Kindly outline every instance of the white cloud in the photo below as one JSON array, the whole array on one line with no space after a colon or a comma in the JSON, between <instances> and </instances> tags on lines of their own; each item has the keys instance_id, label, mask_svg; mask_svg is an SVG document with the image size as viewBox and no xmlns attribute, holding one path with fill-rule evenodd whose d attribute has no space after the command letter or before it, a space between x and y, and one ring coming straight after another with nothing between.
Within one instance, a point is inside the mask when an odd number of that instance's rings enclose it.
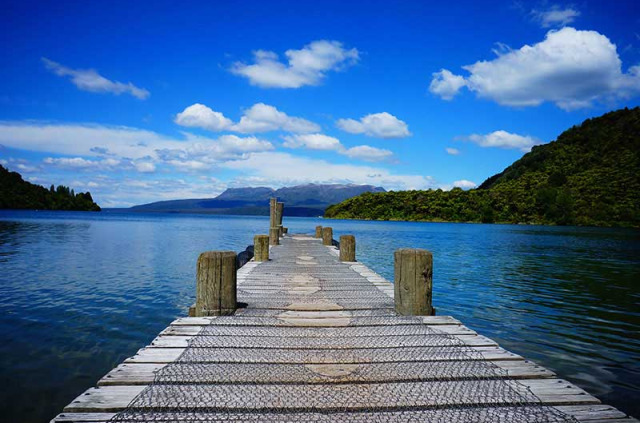
<instances>
[{"instance_id":1,"label":"white cloud","mask_svg":"<svg viewBox=\"0 0 640 423\"><path fill-rule=\"evenodd\" d=\"M460 151L458 149L450 147L448 147L444 150L450 155L459 155L460 153Z\"/></svg>"},{"instance_id":2,"label":"white cloud","mask_svg":"<svg viewBox=\"0 0 640 423\"><path fill-rule=\"evenodd\" d=\"M459 91L463 87L467 84L464 77L454 74L448 70L444 69L432 74L432 80L429 87L429 91L445 100L451 100Z\"/></svg>"},{"instance_id":3,"label":"white cloud","mask_svg":"<svg viewBox=\"0 0 640 423\"><path fill-rule=\"evenodd\" d=\"M56 166L57 167L69 169L109 169L119 165L120 161L115 159L89 160L80 157L62 158L56 158L48 157L43 159L43 163Z\"/></svg>"},{"instance_id":4,"label":"white cloud","mask_svg":"<svg viewBox=\"0 0 640 423\"><path fill-rule=\"evenodd\" d=\"M343 155L356 159L372 162L382 161L389 158L394 154L390 151L385 149L381 149L366 145L355 146L347 149L337 138L317 133L319 134L304 134L288 136L283 137L285 141L282 145L289 148L299 148L303 147L310 150L316 150L335 151Z\"/></svg>"},{"instance_id":5,"label":"white cloud","mask_svg":"<svg viewBox=\"0 0 640 423\"><path fill-rule=\"evenodd\" d=\"M260 50L253 52L255 63L251 64L236 62L230 69L232 73L248 78L250 84L265 88L297 88L307 85L318 85L326 76L326 72L340 70L356 63L359 59L359 53L357 49L345 49L341 43L337 41L318 40L311 43L298 50L286 50L285 55L288 63L281 62L275 52Z\"/></svg>"},{"instance_id":6,"label":"white cloud","mask_svg":"<svg viewBox=\"0 0 640 423\"><path fill-rule=\"evenodd\" d=\"M359 121L352 119L339 119L336 123L337 127L346 132L354 134L364 134L372 137L385 138L400 138L407 137L411 135L405 122L386 112L371 114L362 117Z\"/></svg>"},{"instance_id":7,"label":"white cloud","mask_svg":"<svg viewBox=\"0 0 640 423\"><path fill-rule=\"evenodd\" d=\"M302 134L283 137L285 141L282 145L289 148L298 148L303 147L314 150L333 150L338 151L343 149L341 142L336 138L322 134L317 133L315 134Z\"/></svg>"},{"instance_id":8,"label":"white cloud","mask_svg":"<svg viewBox=\"0 0 640 423\"><path fill-rule=\"evenodd\" d=\"M462 179L464 180L453 181L453 186L456 187L464 189L470 189L474 188L478 185L477 184L471 181Z\"/></svg>"},{"instance_id":9,"label":"white cloud","mask_svg":"<svg viewBox=\"0 0 640 423\"><path fill-rule=\"evenodd\" d=\"M320 130L320 126L306 119L290 116L273 106L262 103L257 103L245 110L239 122L235 124L221 113L213 110L202 104L196 103L186 108L175 117L175 123L182 126L203 128L212 131L229 131L243 133L255 133L281 130L294 133L303 133L316 132Z\"/></svg>"},{"instance_id":10,"label":"white cloud","mask_svg":"<svg viewBox=\"0 0 640 423\"><path fill-rule=\"evenodd\" d=\"M556 5L546 10L532 10L531 13L535 21L537 21L543 28L547 28L555 26L565 26L573 22L580 15L579 11L572 7L562 8Z\"/></svg>"},{"instance_id":11,"label":"white cloud","mask_svg":"<svg viewBox=\"0 0 640 423\"><path fill-rule=\"evenodd\" d=\"M169 178L161 178L150 180L133 179L129 178L119 179L108 177L99 180L96 187L91 187L88 183L85 188L91 188L92 197L103 207L127 207L151 202L167 200L193 198L211 198L216 196L226 189L226 184L214 178L203 180L192 178L185 179L173 176Z\"/></svg>"},{"instance_id":12,"label":"white cloud","mask_svg":"<svg viewBox=\"0 0 640 423\"><path fill-rule=\"evenodd\" d=\"M80 90L99 93L110 93L118 95L126 93L143 100L150 96L149 90L137 87L130 82L124 83L117 81L112 81L102 76L95 69L72 69L64 66L58 63L43 57L42 60L48 70L59 76L66 76L70 77L70 81Z\"/></svg>"},{"instance_id":13,"label":"white cloud","mask_svg":"<svg viewBox=\"0 0 640 423\"><path fill-rule=\"evenodd\" d=\"M36 172L40 170L38 167L20 163L16 165L16 168L22 173L29 173Z\"/></svg>"},{"instance_id":14,"label":"white cloud","mask_svg":"<svg viewBox=\"0 0 640 423\"><path fill-rule=\"evenodd\" d=\"M139 172L144 173L151 173L155 172L156 168L155 164L154 163L145 161L146 162L139 162L135 163L136 170Z\"/></svg>"},{"instance_id":15,"label":"white cloud","mask_svg":"<svg viewBox=\"0 0 640 423\"><path fill-rule=\"evenodd\" d=\"M174 122L181 126L192 127L198 127L212 131L221 131L226 129L232 125L232 121L226 118L222 113L216 112L203 104L195 103L176 115Z\"/></svg>"},{"instance_id":16,"label":"white cloud","mask_svg":"<svg viewBox=\"0 0 640 423\"><path fill-rule=\"evenodd\" d=\"M61 167L84 169L95 169L107 167L133 168L142 172L152 172L150 163L156 166L162 163L178 166L181 162L199 161L210 167L221 161L241 158L252 152L273 150L273 146L270 142L253 137L239 137L235 135L224 135L214 139L184 133L184 139L174 139L149 131L126 127L112 127L97 125L64 124L0 122L0 144L11 148L69 156L61 158L50 158L44 163ZM86 157L102 157L102 160L91 160ZM104 158L107 151L109 158Z\"/></svg>"},{"instance_id":17,"label":"white cloud","mask_svg":"<svg viewBox=\"0 0 640 423\"><path fill-rule=\"evenodd\" d=\"M107 152L108 154L137 159L155 155L155 150L168 149L186 150L196 148L198 144L207 144L215 153L236 152L262 151L274 148L269 142L253 137L240 137L233 135L224 135L216 139L197 136L184 132L185 139L176 139L153 132L135 128L119 126L115 127L91 124L56 124L33 122L0 122L0 145L13 148L41 152L51 152L68 155L100 156Z\"/></svg>"},{"instance_id":18,"label":"white cloud","mask_svg":"<svg viewBox=\"0 0 640 423\"><path fill-rule=\"evenodd\" d=\"M8 159L0 159L0 164L11 170L16 171L22 174L27 173L32 173L37 172L42 170L38 165L33 164L27 160L23 159L18 159L11 157L6 158Z\"/></svg>"},{"instance_id":19,"label":"white cloud","mask_svg":"<svg viewBox=\"0 0 640 423\"><path fill-rule=\"evenodd\" d=\"M235 183L240 183L249 180L254 184L259 183L267 184L271 186L282 186L309 183L341 183L370 184L396 190L407 189L422 189L433 188L437 185L430 176L399 174L390 173L387 169L347 164L335 164L326 161L291 155L287 153L274 152L253 153L247 159L230 161L222 164L222 168L243 172L245 174ZM281 171L286 168L286 172Z\"/></svg>"},{"instance_id":20,"label":"white cloud","mask_svg":"<svg viewBox=\"0 0 640 423\"><path fill-rule=\"evenodd\" d=\"M318 125L305 119L290 116L274 107L263 103L257 103L245 111L239 122L231 127L231 130L242 133L253 133L280 130L296 133L301 133L316 132L321 129Z\"/></svg>"},{"instance_id":21,"label":"white cloud","mask_svg":"<svg viewBox=\"0 0 640 423\"><path fill-rule=\"evenodd\" d=\"M168 160L167 163L181 171L185 172L196 171L200 171L211 170L212 164L208 162L197 160L192 160L186 159L180 160L176 159L174 160Z\"/></svg>"},{"instance_id":22,"label":"white cloud","mask_svg":"<svg viewBox=\"0 0 640 423\"><path fill-rule=\"evenodd\" d=\"M375 162L382 161L390 158L394 154L389 150L376 148L371 146L365 145L360 145L345 150L341 153L349 157L359 159L366 161Z\"/></svg>"},{"instance_id":23,"label":"white cloud","mask_svg":"<svg viewBox=\"0 0 640 423\"><path fill-rule=\"evenodd\" d=\"M541 143L541 141L533 137L520 135L502 130L499 130L485 135L473 134L467 137L461 139L473 142L483 147L495 147L507 149L518 149L524 152L530 151L533 146Z\"/></svg>"},{"instance_id":24,"label":"white cloud","mask_svg":"<svg viewBox=\"0 0 640 423\"><path fill-rule=\"evenodd\" d=\"M547 32L545 40L531 46L526 45L517 50L512 50L490 61L481 61L462 67L471 74L464 79L466 87L481 97L490 99L500 104L510 106L537 106L544 102L552 102L562 109L569 110L591 106L592 102L620 98L627 98L640 93L640 66L632 66L627 73L622 73L622 65L615 45L605 36L594 31L581 31L566 26L560 30ZM462 85L440 92L442 98L450 98L461 89ZM434 76L434 81L439 81L440 76Z\"/></svg>"},{"instance_id":25,"label":"white cloud","mask_svg":"<svg viewBox=\"0 0 640 423\"><path fill-rule=\"evenodd\" d=\"M58 124L35 122L0 122L0 144L8 147L39 152L78 156L95 156L103 154L105 151L122 157L137 158L148 156L157 148L182 145L181 141L171 139L151 131L142 130L128 127L85 124Z\"/></svg>"},{"instance_id":26,"label":"white cloud","mask_svg":"<svg viewBox=\"0 0 640 423\"><path fill-rule=\"evenodd\" d=\"M210 169L220 163L229 160L245 159L250 153L257 152L268 151L274 148L270 142L252 137L241 138L235 135L224 135L220 137L215 141L205 137L201 137L190 134L185 134L189 142L185 145L172 148L157 149L155 152L161 160L181 170L197 171Z\"/></svg>"}]
</instances>

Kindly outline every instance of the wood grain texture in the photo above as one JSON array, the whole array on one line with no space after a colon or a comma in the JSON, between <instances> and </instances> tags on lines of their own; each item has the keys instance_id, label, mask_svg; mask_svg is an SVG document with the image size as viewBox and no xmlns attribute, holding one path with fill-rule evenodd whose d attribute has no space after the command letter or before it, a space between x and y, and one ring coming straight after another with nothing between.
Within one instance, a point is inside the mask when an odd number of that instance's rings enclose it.
<instances>
[{"instance_id":1,"label":"wood grain texture","mask_svg":"<svg viewBox=\"0 0 640 423\"><path fill-rule=\"evenodd\" d=\"M269 261L269 235L254 235L254 260L257 262Z\"/></svg>"},{"instance_id":2,"label":"wood grain texture","mask_svg":"<svg viewBox=\"0 0 640 423\"><path fill-rule=\"evenodd\" d=\"M420 249L397 249L394 254L394 273L395 279L394 288L395 308L398 313L402 315L433 315L432 300L432 272L433 262L432 255L429 251Z\"/></svg>"},{"instance_id":3,"label":"wood grain texture","mask_svg":"<svg viewBox=\"0 0 640 423\"><path fill-rule=\"evenodd\" d=\"M356 262L356 243L355 236L351 235L341 235L339 240L340 244L340 253L339 257L340 261L345 262Z\"/></svg>"},{"instance_id":4,"label":"wood grain texture","mask_svg":"<svg viewBox=\"0 0 640 423\"><path fill-rule=\"evenodd\" d=\"M197 262L196 281L196 305L195 312L196 316L207 316L226 315L233 314L236 309L236 253L229 251L211 251L200 254Z\"/></svg>"},{"instance_id":5,"label":"wood grain texture","mask_svg":"<svg viewBox=\"0 0 640 423\"><path fill-rule=\"evenodd\" d=\"M333 232L331 227L322 227L322 235L323 245L327 246L331 246L332 244L333 236Z\"/></svg>"},{"instance_id":6,"label":"wood grain texture","mask_svg":"<svg viewBox=\"0 0 640 423\"><path fill-rule=\"evenodd\" d=\"M274 246L279 245L279 243L280 231L278 227L271 227L269 230L269 245Z\"/></svg>"}]
</instances>

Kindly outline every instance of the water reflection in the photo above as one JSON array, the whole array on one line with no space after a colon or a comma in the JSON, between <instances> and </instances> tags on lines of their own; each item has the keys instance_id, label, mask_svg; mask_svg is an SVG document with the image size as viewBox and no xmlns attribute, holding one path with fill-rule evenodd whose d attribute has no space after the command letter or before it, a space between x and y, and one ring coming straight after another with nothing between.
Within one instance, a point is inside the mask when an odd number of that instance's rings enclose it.
<instances>
[{"instance_id":1,"label":"water reflection","mask_svg":"<svg viewBox=\"0 0 640 423\"><path fill-rule=\"evenodd\" d=\"M210 249L243 250L257 234L267 231L267 218L168 215L8 212L0 212L0 333L4 341L0 347L0 413L10 421L46 422L66 404L118 363L148 342L176 316L184 315L194 299L195 285L193 274L198 253ZM440 314L451 314L510 349L546 366L628 412L640 416L640 406L634 403L640 394L640 291L637 284L640 279L640 239L638 231L589 228L556 228L495 225L442 224L389 222L324 221L316 219L286 218L291 232L311 232L316 224L334 226L334 237L347 233L356 234L358 259L392 281L393 249L404 247L428 248L434 253L434 300Z\"/></svg>"}]
</instances>

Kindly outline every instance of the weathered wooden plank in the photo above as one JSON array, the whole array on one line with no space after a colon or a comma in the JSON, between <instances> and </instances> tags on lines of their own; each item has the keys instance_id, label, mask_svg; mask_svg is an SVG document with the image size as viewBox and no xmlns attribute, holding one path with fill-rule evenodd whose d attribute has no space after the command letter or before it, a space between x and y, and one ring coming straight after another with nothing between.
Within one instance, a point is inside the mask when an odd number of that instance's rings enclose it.
<instances>
[{"instance_id":1,"label":"weathered wooden plank","mask_svg":"<svg viewBox=\"0 0 640 423\"><path fill-rule=\"evenodd\" d=\"M627 417L627 415L611 406L603 404L595 404L587 406L581 405L568 406L556 407L561 411L572 416L580 421L591 422L595 420L622 419Z\"/></svg>"},{"instance_id":2,"label":"weathered wooden plank","mask_svg":"<svg viewBox=\"0 0 640 423\"><path fill-rule=\"evenodd\" d=\"M500 361L481 369L464 361L464 367L453 371L451 362L437 362L429 364L412 362L389 363L341 364L258 364L254 363L230 364L200 363L197 373L191 364L177 364L178 368L184 368L185 379L175 378L174 382L213 383L335 383L358 382L410 381L431 380L459 380L477 378L497 377L506 379L545 378L553 377L554 373L528 361ZM124 363L115 368L98 382L98 386L121 385L144 385L152 383L157 371L163 368L166 364L132 364Z\"/></svg>"},{"instance_id":3,"label":"weathered wooden plank","mask_svg":"<svg viewBox=\"0 0 640 423\"><path fill-rule=\"evenodd\" d=\"M623 413L610 406L598 404L593 405L588 405L556 406L554 408L559 411L565 413L581 422L590 423L638 423L638 420L628 417ZM97 413L61 413L52 420L52 423L83 423L87 422L98 423L107 423L116 413ZM296 422L305 421L304 417L313 415L310 413L289 413L278 416L278 420L284 422ZM350 413L354 421L364 420L365 415L370 417L370 414ZM411 412L404 411L405 420L409 420ZM255 421L255 418L248 418L247 421ZM330 421L331 416L325 421ZM313 421L320 421L320 419L316 419Z\"/></svg>"},{"instance_id":4,"label":"weathered wooden plank","mask_svg":"<svg viewBox=\"0 0 640 423\"><path fill-rule=\"evenodd\" d=\"M345 384L292 385L286 384L252 385L163 385L165 407L195 409L202 407L218 406L225 410L262 410L266 408L288 410L316 409L365 410L382 410L386 408L460 406L509 404L510 399L503 400L478 393L491 385L492 381L453 381ZM141 392L144 386L107 386L89 389L65 408L64 412L117 411L125 407ZM600 403L597 399L580 388L558 379L526 379L519 382L511 382L515 391L519 389L517 384L521 383L529 388L531 392L539 398L542 404L554 405L587 404ZM171 390L183 392L189 390L191 395L172 396ZM199 398L207 398L208 402L202 403ZM298 398L306 398L303 405Z\"/></svg>"},{"instance_id":5,"label":"weathered wooden plank","mask_svg":"<svg viewBox=\"0 0 640 423\"><path fill-rule=\"evenodd\" d=\"M198 338L196 346L216 348L233 348L288 349L338 349L343 350L385 348L390 349L396 349L410 347L436 347L440 348L449 347L454 348L464 346L496 346L495 341L480 335L459 335L454 338L429 337L417 335L386 337L381 336L361 337L322 337L306 338L302 337L246 336L211 336ZM192 344L193 335L186 336L182 335L161 335L152 341L151 346L160 347L186 347Z\"/></svg>"},{"instance_id":6,"label":"weathered wooden plank","mask_svg":"<svg viewBox=\"0 0 640 423\"><path fill-rule=\"evenodd\" d=\"M51 420L51 423L105 423L109 421L117 413L109 412L105 413L91 412L86 413L62 413L57 416Z\"/></svg>"},{"instance_id":7,"label":"weathered wooden plank","mask_svg":"<svg viewBox=\"0 0 640 423\"><path fill-rule=\"evenodd\" d=\"M351 312L347 311L284 311L276 317L280 319L307 319L313 321L319 320L318 325L324 322L328 327L332 326L329 320L339 318L350 318L350 325L358 325L358 322L363 322L363 326L370 321L372 325L375 325L376 319L371 317L352 317ZM226 323L232 324L231 317L233 320L233 325L243 324L257 326L264 326L271 325L267 319L258 317L244 317L240 319L236 316L227 316L220 318L216 316L210 317L187 317L179 318L173 321L169 326L205 326L214 323L222 325ZM462 326L461 322L451 316L418 316L426 326L448 326L455 325ZM386 324L402 325L410 322L413 318L404 318L399 316L388 319L378 319L379 323L377 325L382 325L385 320L395 319L395 322L388 321Z\"/></svg>"},{"instance_id":8,"label":"weathered wooden plank","mask_svg":"<svg viewBox=\"0 0 640 423\"><path fill-rule=\"evenodd\" d=\"M573 417L580 422L591 423L638 423L638 420L628 417L623 413L616 410L609 406L597 405L579 405L577 406L556 406L554 408ZM52 423L107 423L116 413L61 413L52 420ZM283 422L296 422L305 421L305 417L315 417L310 413L289 413L277 416L277 420ZM351 413L350 416L356 421L363 421L367 420L365 416L370 417L370 414L362 415L359 413ZM405 420L409 420L411 416L411 412L403 411ZM256 421L255 417L249 416L246 421ZM321 418L316 418L312 421L321 421ZM331 417L327 417L325 421L330 421ZM418 414L421 412L417 411L413 413Z\"/></svg>"},{"instance_id":9,"label":"weathered wooden plank","mask_svg":"<svg viewBox=\"0 0 640 423\"><path fill-rule=\"evenodd\" d=\"M442 324L432 330L425 325L408 325L386 326L359 327L301 328L297 327L285 328L270 326L255 327L251 326L228 326L208 325L208 331L211 336L245 336L302 337L306 338L334 336L339 337L354 337L377 336L391 337L396 336L404 336L408 334L425 335L436 335L440 333L444 335L475 335L476 332L462 325L450 325ZM169 335L188 336L197 335L203 327L199 326L181 326L177 325L165 328L159 335ZM439 332L434 334L433 330Z\"/></svg>"},{"instance_id":10,"label":"weathered wooden plank","mask_svg":"<svg viewBox=\"0 0 640 423\"><path fill-rule=\"evenodd\" d=\"M231 363L305 363L309 364L322 363L354 363L420 361L430 362L435 361L452 360L452 350L440 349L434 352L426 348L407 347L400 349L364 349L338 350L316 349L272 349L266 354L261 349L225 348L214 348L208 349L208 362ZM185 348L163 348L149 347L139 350L137 354L125 360L126 363L164 363L173 362L184 352ZM480 359L495 361L510 360L522 360L522 357L499 347L473 347Z\"/></svg>"}]
</instances>

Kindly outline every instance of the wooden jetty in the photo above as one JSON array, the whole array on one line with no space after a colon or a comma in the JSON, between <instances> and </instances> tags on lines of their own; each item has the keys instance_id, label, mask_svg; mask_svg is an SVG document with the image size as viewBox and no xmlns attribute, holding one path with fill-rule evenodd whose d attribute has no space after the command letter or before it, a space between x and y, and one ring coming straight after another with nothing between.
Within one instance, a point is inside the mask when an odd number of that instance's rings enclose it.
<instances>
[{"instance_id":1,"label":"wooden jetty","mask_svg":"<svg viewBox=\"0 0 640 423\"><path fill-rule=\"evenodd\" d=\"M494 341L471 330L451 316L434 316L431 304L431 255L423 250L398 250L395 254L395 285L355 260L355 239L347 234L340 237L340 248L335 247L331 228L316 228L315 235L288 235L282 224L282 209L273 201L270 234L255 236L255 258L237 270L234 252L211 252L200 255L197 272L197 300L188 317L176 319L150 343L99 380L97 384L70 403L52 422L141 422L145 421L264 422L545 422L633 423L638 421L609 406L546 369L498 346Z\"/></svg>"}]
</instances>

